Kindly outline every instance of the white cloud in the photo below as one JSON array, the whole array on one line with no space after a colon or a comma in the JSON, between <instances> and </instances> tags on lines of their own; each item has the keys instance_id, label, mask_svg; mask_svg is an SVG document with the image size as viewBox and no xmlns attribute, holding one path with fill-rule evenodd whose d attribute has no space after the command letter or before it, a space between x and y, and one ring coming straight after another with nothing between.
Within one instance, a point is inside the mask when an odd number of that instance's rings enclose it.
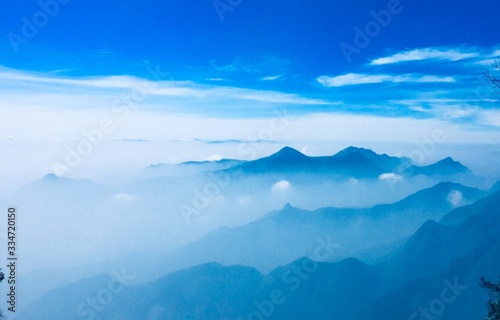
<instances>
[{"instance_id":1,"label":"white cloud","mask_svg":"<svg viewBox=\"0 0 500 320\"><path fill-rule=\"evenodd\" d=\"M494 126L500 128L500 110L478 110L476 114L477 114L478 122L482 124L490 126Z\"/></svg>"},{"instance_id":2,"label":"white cloud","mask_svg":"<svg viewBox=\"0 0 500 320\"><path fill-rule=\"evenodd\" d=\"M326 76L321 76L316 80L321 84L326 87L339 87L349 85L363 84L376 83L380 83L385 81L390 77L386 75L376 75L358 74L350 73L344 75L332 77Z\"/></svg>"},{"instance_id":3,"label":"white cloud","mask_svg":"<svg viewBox=\"0 0 500 320\"><path fill-rule=\"evenodd\" d=\"M404 178L400 175L393 173L384 173L379 176L379 180L386 181L390 180L391 181L398 181L403 179Z\"/></svg>"},{"instance_id":4,"label":"white cloud","mask_svg":"<svg viewBox=\"0 0 500 320\"><path fill-rule=\"evenodd\" d=\"M286 70L290 62L286 59L281 58L276 56L266 56L261 59L256 61L245 61L244 59L238 58L234 59L231 63L227 64L220 65L215 62L217 61L211 61L212 67L216 70L224 72L234 72L257 73L265 73L269 72L273 70L276 72L282 72L282 70Z\"/></svg>"},{"instance_id":5,"label":"white cloud","mask_svg":"<svg viewBox=\"0 0 500 320\"><path fill-rule=\"evenodd\" d=\"M458 106L449 108L443 109L442 113L446 120L447 119L462 119L472 117L476 115L478 110L474 108L465 107L461 106Z\"/></svg>"},{"instance_id":6,"label":"white cloud","mask_svg":"<svg viewBox=\"0 0 500 320\"><path fill-rule=\"evenodd\" d=\"M500 49L497 49L490 53L491 54L486 55L485 59L480 60L476 62L477 64L485 66L492 67L496 66L496 63L499 62L500 58Z\"/></svg>"},{"instance_id":7,"label":"white cloud","mask_svg":"<svg viewBox=\"0 0 500 320\"><path fill-rule=\"evenodd\" d=\"M476 64L482 66L486 67L491 68L495 67L495 64L498 59L500 59L500 57L497 57L497 59L491 58L483 59L476 62Z\"/></svg>"},{"instance_id":8,"label":"white cloud","mask_svg":"<svg viewBox=\"0 0 500 320\"><path fill-rule=\"evenodd\" d=\"M210 156L205 160L210 161L218 161L222 160L223 157L220 155L217 154Z\"/></svg>"},{"instance_id":9,"label":"white cloud","mask_svg":"<svg viewBox=\"0 0 500 320\"><path fill-rule=\"evenodd\" d=\"M314 99L295 94L220 86L203 86L188 82L161 82L138 107L130 110L130 116L121 118L123 114L112 110L113 101L125 94L129 93L130 89L111 89L117 79L111 77L110 82L102 81L98 83L107 86L98 88L79 84L93 79L69 79L77 81L62 87L55 81L60 78L52 78L48 83L44 79L50 78L39 75L28 75L29 81L19 80L8 75L27 75L22 72L6 71L0 68L0 85L3 89L0 99L0 137L16 136L16 141L28 139L69 139L74 138L76 142L82 140L83 132L95 129L102 119L110 119L116 128L113 133L105 136L104 140L111 140L134 137L155 141L166 139L192 139L221 140L232 139L246 141L260 140L259 134L276 116L267 114L248 118L246 111L265 107L273 110L281 108L283 103L307 105L316 103L331 106L332 102ZM306 139L324 141L330 139L369 142L408 142L425 135L437 127L451 130L450 139L456 142L498 142L500 133L489 128L482 130L467 130L466 126L451 126L447 120L457 116L465 117L467 112L457 108L459 101L444 101L441 108L439 101L428 101L422 106L433 111L428 113L435 118L419 120L409 117L391 117L343 112L333 108L325 108L323 113L306 111L300 114L291 113L285 117L291 123L286 128L286 136L277 132L274 140L302 141ZM479 124L500 126L500 117L497 111L478 108L468 111ZM199 103L206 100L208 106L228 110L236 109L235 113L226 113L226 117L219 117L203 110ZM351 104L352 109L372 109L381 108L375 100L372 106ZM417 100L406 99L416 107L420 105ZM227 151L211 150L205 156ZM134 78L125 77L117 82L122 83ZM243 115L237 110L241 108L245 108ZM276 105L270 102L263 105L264 101L275 101ZM461 110L446 114L447 110ZM444 93L436 93L440 98ZM62 83L68 79L61 78ZM70 147L76 143L70 142Z\"/></svg>"},{"instance_id":10,"label":"white cloud","mask_svg":"<svg viewBox=\"0 0 500 320\"><path fill-rule=\"evenodd\" d=\"M423 113L429 116L446 121L456 122L456 120L467 120L468 124L472 126L493 126L500 127L500 110L492 108L489 109L481 108L479 103L493 106L498 100L492 99L469 97L471 98L457 99L431 98L420 98L400 100L391 100L390 103L396 106L404 106L411 110Z\"/></svg>"},{"instance_id":11,"label":"white cloud","mask_svg":"<svg viewBox=\"0 0 500 320\"><path fill-rule=\"evenodd\" d=\"M290 182L285 180L282 180L273 184L271 188L273 193L279 192L281 191L285 191L291 188L291 184Z\"/></svg>"},{"instance_id":12,"label":"white cloud","mask_svg":"<svg viewBox=\"0 0 500 320\"><path fill-rule=\"evenodd\" d=\"M278 80L284 76L280 75L276 75L274 76L268 76L261 78L261 80L266 81L273 81Z\"/></svg>"},{"instance_id":13,"label":"white cloud","mask_svg":"<svg viewBox=\"0 0 500 320\"><path fill-rule=\"evenodd\" d=\"M228 81L228 79L217 77L213 78L207 78L206 80L210 81L219 82Z\"/></svg>"},{"instance_id":14,"label":"white cloud","mask_svg":"<svg viewBox=\"0 0 500 320\"><path fill-rule=\"evenodd\" d=\"M131 195L127 193L120 193L115 195L112 197L116 200L129 201L134 199L135 198Z\"/></svg>"},{"instance_id":15,"label":"white cloud","mask_svg":"<svg viewBox=\"0 0 500 320\"><path fill-rule=\"evenodd\" d=\"M430 109L422 107L423 106L417 105L408 105L408 108L411 110L423 113L430 113L431 111Z\"/></svg>"},{"instance_id":16,"label":"white cloud","mask_svg":"<svg viewBox=\"0 0 500 320\"><path fill-rule=\"evenodd\" d=\"M42 83L60 85L81 86L85 86L105 88L133 88L142 84L146 80L142 80L129 76L119 76L97 77L88 77L79 79L75 79L51 76L34 73L22 72L16 70L0 67L0 74L3 80L26 82L41 84Z\"/></svg>"},{"instance_id":17,"label":"white cloud","mask_svg":"<svg viewBox=\"0 0 500 320\"><path fill-rule=\"evenodd\" d=\"M496 58L494 57L500 57L500 49L496 49L498 50L494 50L491 54L490 57Z\"/></svg>"},{"instance_id":18,"label":"white cloud","mask_svg":"<svg viewBox=\"0 0 500 320\"><path fill-rule=\"evenodd\" d=\"M295 94L291 94L272 91L265 91L227 87L213 88L210 93L221 98L231 98L269 103L286 103L291 104L314 105L328 105L341 104L341 102L337 101L332 102L319 99L306 98Z\"/></svg>"},{"instance_id":19,"label":"white cloud","mask_svg":"<svg viewBox=\"0 0 500 320\"><path fill-rule=\"evenodd\" d=\"M164 86L159 86L153 89L147 90L148 95L168 96L187 97L202 97L206 95L205 91L194 88L163 85Z\"/></svg>"},{"instance_id":20,"label":"white cloud","mask_svg":"<svg viewBox=\"0 0 500 320\"><path fill-rule=\"evenodd\" d=\"M104 100L95 98L95 94L107 95L116 99L118 93L129 97L134 90L147 96L168 97L182 97L190 101L197 99L225 100L229 98L242 101L247 100L268 103L296 104L307 105L323 105L338 104L337 100L333 102L305 97L295 94L285 93L276 91L247 89L220 85L203 85L188 81L152 81L129 76L90 77L84 78L65 78L25 72L0 67L0 87L5 83L11 85L16 84L19 89L26 87L33 93L33 85L46 99L51 98L61 100L61 95L47 95L47 92L58 90L63 94L69 95L67 88L70 88L72 94L94 95L93 99L89 99L89 103ZM104 94L98 89L114 89ZM7 92L1 97L4 99L8 98ZM39 97L33 98L38 101Z\"/></svg>"},{"instance_id":21,"label":"white cloud","mask_svg":"<svg viewBox=\"0 0 500 320\"><path fill-rule=\"evenodd\" d=\"M211 62L212 68L213 66L215 70L226 72L233 72L237 70L238 69L234 64L220 65L216 65L214 61Z\"/></svg>"},{"instance_id":22,"label":"white cloud","mask_svg":"<svg viewBox=\"0 0 500 320\"><path fill-rule=\"evenodd\" d=\"M488 102L493 102L497 100L491 99L484 99L474 98L469 98L460 99L444 98L417 98L411 99L395 100L391 100L388 102L398 105L404 105L411 106L417 104L451 104L456 105L465 103Z\"/></svg>"},{"instance_id":23,"label":"white cloud","mask_svg":"<svg viewBox=\"0 0 500 320\"><path fill-rule=\"evenodd\" d=\"M447 200L453 207L457 207L463 205L464 202L463 195L460 191L456 190L452 190L447 196Z\"/></svg>"},{"instance_id":24,"label":"white cloud","mask_svg":"<svg viewBox=\"0 0 500 320\"><path fill-rule=\"evenodd\" d=\"M366 74L351 73L343 75L331 77L329 76L321 76L317 78L317 81L325 87L339 87L351 85L370 84L387 82L400 83L410 82L417 83L422 83L455 82L454 77L442 77L431 75L410 74L398 75L390 75L384 74L374 75Z\"/></svg>"},{"instance_id":25,"label":"white cloud","mask_svg":"<svg viewBox=\"0 0 500 320\"><path fill-rule=\"evenodd\" d=\"M420 49L416 49L402 52L395 54L391 56L380 58L374 60L369 64L374 65L380 65L393 64L403 62L417 61L428 60L432 59L433 60L456 61L467 59L476 58L480 56L480 54L475 52L463 52L459 50L455 49L447 49L424 48Z\"/></svg>"}]
</instances>

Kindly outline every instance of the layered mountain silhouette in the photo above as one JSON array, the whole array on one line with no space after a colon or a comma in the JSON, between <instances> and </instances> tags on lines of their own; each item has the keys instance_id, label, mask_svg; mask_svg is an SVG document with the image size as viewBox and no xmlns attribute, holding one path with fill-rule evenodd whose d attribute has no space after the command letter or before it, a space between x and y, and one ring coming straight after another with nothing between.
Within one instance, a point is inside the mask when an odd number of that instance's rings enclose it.
<instances>
[{"instance_id":1,"label":"layered mountain silhouette","mask_svg":"<svg viewBox=\"0 0 500 320\"><path fill-rule=\"evenodd\" d=\"M327 268L347 258L371 272L375 272L368 263L379 263L393 258L407 240L429 219L449 227L455 227L476 214L477 206L471 204L488 193L497 190L498 184L486 191L451 182L442 182L427 188L437 182L451 180L458 175L471 173L463 165L449 158L429 166L414 166L410 159L378 154L368 149L349 147L331 156L310 157L292 148L286 147L270 156L251 161L226 160L201 162L189 162L178 165L160 165L157 169L166 171L150 176L146 174L137 181L120 185L100 185L87 180L76 180L49 175L21 190L19 194L29 194L33 206L49 212L52 219L59 221L73 220L76 226L68 226L51 235L43 234L41 226L48 226L47 214L37 214L22 222L33 237L54 243L61 238L69 239L76 234L88 245L83 249L93 253L101 244L114 243L117 251L122 243L120 237L114 234L114 230L134 230L150 236L157 248L138 254L130 246L145 247L139 240L149 241L146 237L129 243L125 254L81 269L45 270L43 274L53 277L60 273L66 275L48 284L39 280L34 273L29 276L37 290L30 290L29 302L57 287L81 278L84 273L93 276L105 270L121 269L124 265L137 276L138 282L153 281L172 272L198 265L216 262L224 273L224 266L239 265L246 266L268 281L269 272L298 259L314 259L313 252L319 242L330 249L328 256L321 264ZM236 227L214 229L215 223L198 233L189 234L193 227L204 226L195 219L193 225L186 225L184 217L178 209L179 203L199 211L195 217L206 223L215 214L224 214L220 220L235 217L245 222ZM365 197L372 195L373 199L384 199L385 194L392 192L393 196L387 203L374 206L372 201L365 209L359 207ZM185 233L190 244L171 246L167 236L173 232ZM324 207L330 198L349 198L350 207ZM81 225L91 226L94 221L108 222L93 234L85 232ZM300 198L310 199L316 210L299 209ZM290 185L290 190L276 192L270 187L281 181ZM138 218L156 222L149 225L131 226ZM393 187L405 190L393 190L387 187L386 177L394 180ZM60 247L70 251L74 246L66 240ZM287 201L293 203L265 215L261 214L283 205ZM213 192L215 186L220 189L213 195L205 194L206 190ZM185 310L167 314L175 319L175 314L184 314ZM257 199L246 202L245 195L250 195ZM396 287L390 287L382 294L388 294ZM265 210L258 203L268 204ZM227 180L216 180L217 175ZM448 215L445 213L462 206ZM425 183L413 184L417 180Z\"/></svg>"},{"instance_id":2,"label":"layered mountain silhouette","mask_svg":"<svg viewBox=\"0 0 500 320\"><path fill-rule=\"evenodd\" d=\"M219 264L209 263L176 272L150 283L138 286L125 285L112 295L112 301L93 309L85 297L96 297L114 278L105 276L84 280L54 291L33 304L23 316L28 319L70 319L78 316L77 311L91 313L101 319L152 319L157 318L180 319L298 319L418 319L427 316L442 319L484 319L486 315L485 302L488 298L487 293L479 287L479 278L484 275L489 277L497 275L500 261L500 214L497 206L500 201L500 192L496 192L469 206L469 210L474 213L461 222L450 226L430 220L424 223L392 257L381 263L370 265L352 258L333 263L325 262L329 252L319 243L310 249L315 259L301 258L273 270L267 274L261 274L252 268L240 266L223 266ZM60 300L63 296L69 303L61 307ZM448 213L455 216L458 208Z\"/></svg>"},{"instance_id":3,"label":"layered mountain silhouette","mask_svg":"<svg viewBox=\"0 0 500 320\"><path fill-rule=\"evenodd\" d=\"M423 166L417 166L412 163L411 159L403 157L396 157L385 154L378 154L369 149L350 146L331 156L308 156L290 147L284 147L272 155L251 161L242 161L230 159L224 159L217 161L187 162L176 165L159 164L150 166L148 170L151 174L176 175L184 175L219 170L225 170L230 173L262 174L279 173L303 173L335 175L341 177L376 178L385 173L395 173L408 175L447 176L452 176L471 172L468 168L448 157L434 164Z\"/></svg>"},{"instance_id":4,"label":"layered mountain silhouette","mask_svg":"<svg viewBox=\"0 0 500 320\"><path fill-rule=\"evenodd\" d=\"M487 192L454 183L442 183L419 192L393 204L381 205L370 208L325 208L312 211L303 210L287 205L281 210L273 212L256 221L237 228L221 228L180 250L169 259L170 262L180 261L178 266L214 261L229 265L238 264L253 266L265 272L273 268L307 254L318 240L333 241L337 246L330 256L331 260L352 256L363 255L363 251L376 247L388 246L411 235L427 220L432 219L438 221L448 212L457 206L472 203ZM459 194L461 203L455 203L450 197Z\"/></svg>"},{"instance_id":5,"label":"layered mountain silhouette","mask_svg":"<svg viewBox=\"0 0 500 320\"><path fill-rule=\"evenodd\" d=\"M408 168L405 172L413 175L423 175L432 176L436 175L447 176L470 173L470 170L459 162L454 160L450 156L438 162L427 166L418 167L420 166L412 166Z\"/></svg>"},{"instance_id":6,"label":"layered mountain silhouette","mask_svg":"<svg viewBox=\"0 0 500 320\"><path fill-rule=\"evenodd\" d=\"M191 161L185 162L178 164L164 164L162 163L149 166L146 170L146 175L157 176L183 176L196 174L211 171L221 170L229 168L245 162L245 161L236 160L232 159L222 159L215 161Z\"/></svg>"},{"instance_id":7,"label":"layered mountain silhouette","mask_svg":"<svg viewBox=\"0 0 500 320\"><path fill-rule=\"evenodd\" d=\"M228 172L239 172L255 174L284 173L282 172L295 173L313 173L318 174L333 175L341 177L370 178L376 178L385 173L393 173L414 176L414 175L439 176L451 177L460 174L465 174L470 173L469 169L458 162L448 157L434 164L423 166L414 166L409 158L390 156L386 154L378 154L371 150L351 146L331 156L321 156L313 157L307 156L296 150L289 147L285 147L270 156L255 160L242 163L226 169Z\"/></svg>"},{"instance_id":8,"label":"layered mountain silhouette","mask_svg":"<svg viewBox=\"0 0 500 320\"><path fill-rule=\"evenodd\" d=\"M264 158L244 163L229 169L231 171L241 171L246 173L263 174L275 172L289 172L294 173L313 172L339 175L353 177L377 177L381 174L387 172L391 172L406 163L407 159L402 159L385 155L378 155L372 151L367 149L351 147L347 148L332 156L309 157L294 149L289 147L285 147L276 153Z\"/></svg>"},{"instance_id":9,"label":"layered mountain silhouette","mask_svg":"<svg viewBox=\"0 0 500 320\"><path fill-rule=\"evenodd\" d=\"M239 264L253 267L264 273L298 258L310 255L311 249L319 242L323 243L331 249L328 260L337 261L343 258L355 256L361 259L377 260L381 259L395 248L401 246L405 239L410 236L428 219L439 220L457 205L450 200L450 194L460 193L462 205L470 203L487 194L488 192L454 183L441 183L433 187L423 190L392 204L379 205L368 208L323 208L312 211L296 208L288 204L281 209L270 213L255 221L236 228L222 227L191 243L177 250L167 253L160 259L155 255L135 254L107 265L106 270L126 265L142 280L151 280L166 273L191 266L214 261L227 265ZM142 267L144 263L151 265L147 270ZM141 257L138 260L132 257Z\"/></svg>"}]
</instances>

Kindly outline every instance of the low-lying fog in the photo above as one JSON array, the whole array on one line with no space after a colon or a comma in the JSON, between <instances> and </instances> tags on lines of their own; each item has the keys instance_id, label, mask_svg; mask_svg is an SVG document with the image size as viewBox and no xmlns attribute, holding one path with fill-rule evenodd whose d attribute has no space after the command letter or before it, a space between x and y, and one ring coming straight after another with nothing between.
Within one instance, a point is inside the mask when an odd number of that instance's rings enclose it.
<instances>
[{"instance_id":1,"label":"low-lying fog","mask_svg":"<svg viewBox=\"0 0 500 320\"><path fill-rule=\"evenodd\" d=\"M166 254L185 245L222 226L236 227L254 221L271 211L280 209L288 203L295 207L312 210L324 207L369 207L383 203L393 203L424 188L431 187L442 180L423 176L405 177L389 173L374 179L353 178L341 179L326 175L303 175L290 173L265 175L237 174L225 171L217 171L210 173L192 173L184 166L168 167L168 172L152 169L149 165L161 163L178 163L182 161L227 158L247 160L242 158L237 143L173 142L162 144L143 141L121 141L111 143L105 154L98 154L88 159L82 159L82 163L70 172L64 172L61 177L50 175L54 159L48 156L55 146L51 144L36 146L28 142L5 147L11 152L21 152L26 148L39 153L27 159L22 157L15 167L10 153L2 156L4 204L16 206L18 211L18 251L21 261L20 272L27 274L40 269L68 269L80 266L102 265L106 262L128 257L136 252ZM480 148L474 152L475 157L465 157L467 149L447 147L428 154L419 165L432 163L450 155L473 170L484 165L482 174L489 173L485 179L458 181L466 185L486 189L494 182L498 172L499 153L496 149ZM330 147L323 152L313 142L292 146L308 155L333 155L346 145L336 148ZM254 142L257 157L268 156L284 146L273 143ZM400 148L388 147L393 153L381 148L373 148L375 152L408 157L414 149L410 146ZM19 181L26 181L20 188L15 183ZM19 173L20 180L13 178Z\"/></svg>"}]
</instances>

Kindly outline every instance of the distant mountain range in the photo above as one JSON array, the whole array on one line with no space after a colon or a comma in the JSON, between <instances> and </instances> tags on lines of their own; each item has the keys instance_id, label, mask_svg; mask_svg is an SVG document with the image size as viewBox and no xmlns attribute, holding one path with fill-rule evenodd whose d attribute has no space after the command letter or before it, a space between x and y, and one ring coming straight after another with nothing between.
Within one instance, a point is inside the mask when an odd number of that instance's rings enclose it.
<instances>
[{"instance_id":1,"label":"distant mountain range","mask_svg":"<svg viewBox=\"0 0 500 320\"><path fill-rule=\"evenodd\" d=\"M435 176L433 175L449 176L471 173L468 168L448 157L434 164L426 166L417 166L412 163L411 159L403 157L396 157L385 154L378 154L371 150L351 146L331 156L324 156L310 157L290 147L285 147L270 156L250 161L243 161L228 159L223 159L218 161L186 162L175 165L159 164L148 167L148 171L152 173L167 175L191 174L209 171L224 170L230 173L262 174L279 173L303 173L336 175L341 177L370 178L376 178L385 173L395 173L413 176L418 175Z\"/></svg>"},{"instance_id":2,"label":"distant mountain range","mask_svg":"<svg viewBox=\"0 0 500 320\"><path fill-rule=\"evenodd\" d=\"M162 164L162 163L149 166L146 170L146 174L153 176L182 176L195 174L204 172L221 170L236 166L240 164L246 162L232 159L220 159L222 160L212 161L207 160L205 161L191 161L185 162L178 164Z\"/></svg>"},{"instance_id":3,"label":"distant mountain range","mask_svg":"<svg viewBox=\"0 0 500 320\"><path fill-rule=\"evenodd\" d=\"M435 175L448 176L470 173L470 170L459 162L454 160L450 157L449 157L430 165L421 167L417 166L412 166L408 168L405 172L414 175L424 175L431 176Z\"/></svg>"},{"instance_id":4,"label":"distant mountain range","mask_svg":"<svg viewBox=\"0 0 500 320\"><path fill-rule=\"evenodd\" d=\"M500 202L500 192L496 192L467 207L468 216L453 224L444 224L429 220L420 227L402 248L385 261L371 266L351 257L335 263L325 262L329 252L319 243L310 248L312 258L300 258L289 264L279 267L264 275L252 268L240 266L223 266L219 264L209 263L176 272L150 283L138 286L122 286L106 301L103 296L113 278L105 276L84 280L54 291L36 302L22 315L26 319L43 319L64 320L93 314L98 319L181 319L199 320L216 319L335 319L339 320L394 319L418 319L428 317L443 319L485 319L488 294L478 286L480 276L497 277L499 272L500 258L500 215L498 209ZM291 214L303 215L287 206L284 212L271 214L270 219L280 219ZM100 294L106 303L92 307L89 301L96 301ZM464 208L459 208L451 211L442 221L449 220ZM68 303L64 305L59 304L63 296Z\"/></svg>"},{"instance_id":5,"label":"distant mountain range","mask_svg":"<svg viewBox=\"0 0 500 320\"><path fill-rule=\"evenodd\" d=\"M236 228L221 228L213 232L173 254L168 260L172 263L179 261L179 267L212 261L216 261L226 265L237 264L252 266L265 272L309 253L314 244L320 239L325 242L333 241L336 247L330 256L330 260L360 255L369 249L386 246L410 236L427 220L432 219L438 221L448 212L458 206L469 204L484 196L488 192L453 183L442 183L419 192L393 204L381 205L370 208L325 208L312 211L303 210L287 205L281 210L273 212L252 223ZM451 198L459 197L458 201Z\"/></svg>"},{"instance_id":6,"label":"distant mountain range","mask_svg":"<svg viewBox=\"0 0 500 320\"><path fill-rule=\"evenodd\" d=\"M350 256L365 260L376 261L382 259L395 248L399 246L421 226L428 219L438 221L448 212L457 206L470 204L489 192L453 183L441 183L433 187L422 190L393 204L378 205L370 208L323 208L312 211L295 208L288 204L280 210L274 211L253 222L234 228L222 227L191 243L176 250L166 253L159 259L157 254L134 254L105 265L102 269L110 270L124 265L142 281L150 281L166 273L192 266L214 261L226 265L243 265L253 267L264 273L298 258L311 255L311 250L319 241L331 249L328 261L337 261ZM460 194L460 203L456 203L449 196ZM142 268L145 263L150 266L146 269Z\"/></svg>"},{"instance_id":7,"label":"distant mountain range","mask_svg":"<svg viewBox=\"0 0 500 320\"><path fill-rule=\"evenodd\" d=\"M450 209L470 204L488 192L445 181L469 175L468 169L449 158L429 166L415 167L409 159L378 154L368 149L349 147L331 156L309 157L287 146L271 156L251 161L224 159L217 161L189 162L177 165L160 165L149 168L138 180L124 184L109 185L48 175L18 191L13 202L21 204L30 215L24 215L22 224L31 237L25 241L30 259L41 264L56 259L73 259L73 266L67 270L44 270L44 274L58 278L49 283L37 279L36 274L23 275L33 281L26 301L30 301L65 283L81 278L85 268L73 268L94 256L88 275L93 276L105 270L126 265L137 274L140 281L150 281L176 270L213 261L227 265L237 264L254 267L261 272L266 272L301 257L308 256L319 239L334 247L327 261L332 262L351 256L371 262L379 260L400 246L428 219L439 221ZM188 226L179 205L189 206L197 210ZM125 244L117 230L144 234ZM272 187L278 182L288 183L289 189L275 191ZM44 253L44 245L38 238L60 250ZM212 186L218 185L215 196L204 194L207 186ZM61 226L48 235L45 230L53 225L52 221L59 221ZM60 257L60 253L79 249L83 254ZM214 174L225 176L224 187L214 178ZM133 257L144 247L155 253L141 252L139 261ZM380 177L384 174L395 179L389 183ZM228 220L239 227L222 227ZM139 217L149 224L134 225ZM489 192L500 190L497 183ZM373 203L391 203L373 207ZM299 208L323 208L314 210L303 210ZM468 218L468 213L455 219ZM114 244L112 251L108 246L109 242ZM346 202L337 205L338 199ZM98 229L93 225L100 221ZM144 262L150 266L143 269ZM281 208L266 215L262 214Z\"/></svg>"}]
</instances>

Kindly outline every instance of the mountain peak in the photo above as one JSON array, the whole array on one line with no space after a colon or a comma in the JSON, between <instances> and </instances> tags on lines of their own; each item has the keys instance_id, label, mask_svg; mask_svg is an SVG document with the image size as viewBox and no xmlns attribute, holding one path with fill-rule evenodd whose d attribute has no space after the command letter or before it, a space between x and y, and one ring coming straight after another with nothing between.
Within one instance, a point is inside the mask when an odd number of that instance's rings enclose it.
<instances>
[{"instance_id":1,"label":"mountain peak","mask_svg":"<svg viewBox=\"0 0 500 320\"><path fill-rule=\"evenodd\" d=\"M303 163L309 159L309 157L294 149L288 146L281 149L267 158L273 162L283 164L290 164L299 165Z\"/></svg>"},{"instance_id":2,"label":"mountain peak","mask_svg":"<svg viewBox=\"0 0 500 320\"><path fill-rule=\"evenodd\" d=\"M60 178L58 175L51 173L49 174L48 174L42 177L42 180L56 180Z\"/></svg>"},{"instance_id":3,"label":"mountain peak","mask_svg":"<svg viewBox=\"0 0 500 320\"><path fill-rule=\"evenodd\" d=\"M290 203L286 203L286 205L281 209L284 210L289 210L293 209L292 205Z\"/></svg>"},{"instance_id":4,"label":"mountain peak","mask_svg":"<svg viewBox=\"0 0 500 320\"><path fill-rule=\"evenodd\" d=\"M293 148L286 146L285 146L277 152L271 155L270 157L275 157L273 158L280 157L288 157L286 158L293 157L307 157L299 151Z\"/></svg>"},{"instance_id":5,"label":"mountain peak","mask_svg":"<svg viewBox=\"0 0 500 320\"><path fill-rule=\"evenodd\" d=\"M448 156L448 157L445 158L437 162L437 163L446 164L459 164L459 162L454 160L454 159Z\"/></svg>"},{"instance_id":6,"label":"mountain peak","mask_svg":"<svg viewBox=\"0 0 500 320\"><path fill-rule=\"evenodd\" d=\"M72 179L62 177L52 173L51 173L43 176L40 180L40 182L49 183L54 183L64 181L68 181Z\"/></svg>"},{"instance_id":7,"label":"mountain peak","mask_svg":"<svg viewBox=\"0 0 500 320\"><path fill-rule=\"evenodd\" d=\"M443 167L443 169L445 168L449 170L452 169L456 170L458 172L465 172L470 170L468 168L458 161L456 161L450 157L447 157L435 163L435 166Z\"/></svg>"},{"instance_id":8,"label":"mountain peak","mask_svg":"<svg viewBox=\"0 0 500 320\"><path fill-rule=\"evenodd\" d=\"M340 157L349 155L354 153L363 154L375 154L375 152L369 149L352 146L350 146L340 151L333 156L336 157Z\"/></svg>"},{"instance_id":9,"label":"mountain peak","mask_svg":"<svg viewBox=\"0 0 500 320\"><path fill-rule=\"evenodd\" d=\"M290 147L286 146L275 153L269 156L246 162L232 168L237 170L242 169L247 172L260 173L266 173L274 171L285 172L283 171L289 170L293 171L309 169L313 159Z\"/></svg>"},{"instance_id":10,"label":"mountain peak","mask_svg":"<svg viewBox=\"0 0 500 320\"><path fill-rule=\"evenodd\" d=\"M429 176L437 175L444 176L450 176L458 174L468 173L471 171L467 167L460 163L461 162L456 161L450 157L447 157L437 162L426 166L413 166L408 168L407 172L413 175L423 174Z\"/></svg>"}]
</instances>

